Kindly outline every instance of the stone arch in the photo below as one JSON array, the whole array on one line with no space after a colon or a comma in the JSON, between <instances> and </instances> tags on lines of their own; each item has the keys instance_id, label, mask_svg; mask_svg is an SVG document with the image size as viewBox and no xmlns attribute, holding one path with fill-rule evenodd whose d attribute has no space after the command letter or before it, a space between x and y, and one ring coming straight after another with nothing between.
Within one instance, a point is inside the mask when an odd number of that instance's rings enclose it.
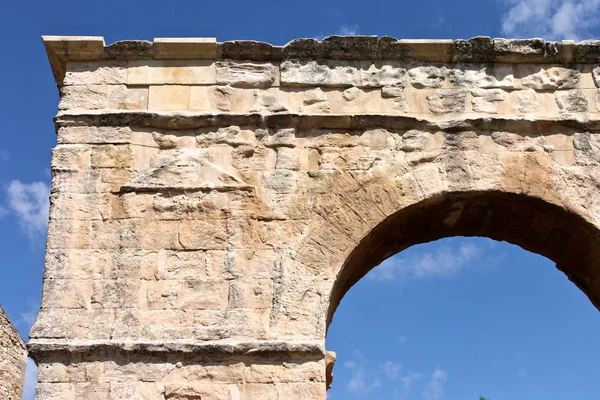
<instances>
[{"instance_id":1,"label":"stone arch","mask_svg":"<svg viewBox=\"0 0 600 400\"><path fill-rule=\"evenodd\" d=\"M287 301L302 307L302 295L310 291L319 293L322 301L303 313L316 315L315 337L324 338L336 308L346 292L371 269L387 258L413 245L453 236L484 236L501 241L506 241L551 259L588 297L595 306L600 308L599 259L600 237L598 229L598 194L593 169L561 165L543 151L521 151L487 154L480 151L457 150L447 152L434 160L412 163L403 161L363 171L336 170L331 177L333 191L317 198L313 205L318 217L313 219L307 233L297 246L293 258L314 273L314 279L295 283L291 292L300 297ZM462 138L454 140L480 140L488 135L480 133L472 136L461 131ZM446 142L455 134L446 134Z\"/></svg>"},{"instance_id":2,"label":"stone arch","mask_svg":"<svg viewBox=\"0 0 600 400\"><path fill-rule=\"evenodd\" d=\"M481 236L518 245L524 249L544 256L556 263L557 267L600 309L600 285L598 279L600 272L600 258L596 253L600 240L598 228L581 216L537 197L497 191L480 192L479 191L445 193L437 195L402 209L384 219L363 238L350 254L340 269L332 286L327 313L327 327L331 322L335 311L348 290L373 268L387 258L411 246L453 236Z\"/></svg>"}]
</instances>

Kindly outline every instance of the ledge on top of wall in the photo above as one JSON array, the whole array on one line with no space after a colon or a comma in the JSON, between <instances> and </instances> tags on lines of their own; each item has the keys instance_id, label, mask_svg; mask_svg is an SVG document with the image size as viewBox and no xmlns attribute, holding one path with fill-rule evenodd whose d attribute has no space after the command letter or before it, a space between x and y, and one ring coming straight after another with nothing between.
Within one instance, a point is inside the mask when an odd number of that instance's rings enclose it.
<instances>
[{"instance_id":1,"label":"ledge on top of wall","mask_svg":"<svg viewBox=\"0 0 600 400\"><path fill-rule=\"evenodd\" d=\"M155 38L153 42L141 40L118 41L107 46L102 36L42 36L44 43L57 83L62 84L67 61L169 59L206 60L227 59L257 61L278 61L287 59L344 60L425 62L458 63L470 62L477 63L499 62L516 63L581 63L600 62L600 40L589 40L576 43L572 41L552 42L537 38L531 39L512 39L477 37L466 40L398 39L386 36L329 36L320 41L314 38L296 39L283 46L275 46L264 42L245 40L217 42L215 38Z\"/></svg>"}]
</instances>

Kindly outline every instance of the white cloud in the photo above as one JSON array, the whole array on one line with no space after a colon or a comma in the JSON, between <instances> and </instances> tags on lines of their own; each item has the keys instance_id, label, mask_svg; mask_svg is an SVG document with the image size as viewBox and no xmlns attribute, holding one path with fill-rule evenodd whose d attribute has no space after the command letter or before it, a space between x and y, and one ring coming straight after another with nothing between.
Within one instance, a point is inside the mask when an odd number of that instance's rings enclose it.
<instances>
[{"instance_id":1,"label":"white cloud","mask_svg":"<svg viewBox=\"0 0 600 400\"><path fill-rule=\"evenodd\" d=\"M345 36L356 36L358 33L358 25L344 25L340 27L340 29L334 34L338 35Z\"/></svg>"},{"instance_id":2,"label":"white cloud","mask_svg":"<svg viewBox=\"0 0 600 400\"><path fill-rule=\"evenodd\" d=\"M317 40L322 41L325 37L333 35L336 36L354 36L358 35L359 30L359 26L357 25L342 25L336 31L325 34L321 32L316 38Z\"/></svg>"},{"instance_id":3,"label":"white cloud","mask_svg":"<svg viewBox=\"0 0 600 400\"><path fill-rule=\"evenodd\" d=\"M447 375L446 371L436 369L431 376L429 381L425 386L423 392L423 398L426 400L438 400L442 398L443 394L443 386L447 379Z\"/></svg>"},{"instance_id":4,"label":"white cloud","mask_svg":"<svg viewBox=\"0 0 600 400\"><path fill-rule=\"evenodd\" d=\"M379 281L384 281L418 279L425 279L455 275L472 264L473 262L481 260L484 250L483 248L471 242L463 241L456 247L443 246L437 247L434 251L426 253L419 253L409 258L391 257L386 260L368 274L368 278Z\"/></svg>"},{"instance_id":5,"label":"white cloud","mask_svg":"<svg viewBox=\"0 0 600 400\"><path fill-rule=\"evenodd\" d=\"M365 358L360 351L356 350L355 349L354 354L358 361L347 361L343 364L345 368L352 371L352 375L346 385L346 389L350 392L356 394L366 394L376 389L381 386L381 381L377 378L371 378L367 377L366 363Z\"/></svg>"},{"instance_id":6,"label":"white cloud","mask_svg":"<svg viewBox=\"0 0 600 400\"><path fill-rule=\"evenodd\" d=\"M37 316L39 312L39 303L32 298L28 301L30 305L28 310L20 313L17 322L23 331L30 331L32 327L36 320Z\"/></svg>"},{"instance_id":7,"label":"white cloud","mask_svg":"<svg viewBox=\"0 0 600 400\"><path fill-rule=\"evenodd\" d=\"M405 395L406 394L408 394L411 390L414 383L422 378L422 375L419 373L409 373L401 378L401 381L403 385Z\"/></svg>"},{"instance_id":8,"label":"white cloud","mask_svg":"<svg viewBox=\"0 0 600 400\"><path fill-rule=\"evenodd\" d=\"M37 381L37 373L38 369L35 363L32 359L28 359L27 364L24 387L23 400L34 400L35 396Z\"/></svg>"},{"instance_id":9,"label":"white cloud","mask_svg":"<svg viewBox=\"0 0 600 400\"><path fill-rule=\"evenodd\" d=\"M50 188L43 182L23 183L15 179L8 185L7 189L8 205L9 211L15 214L21 228L32 239L37 237L46 233L49 213L49 198Z\"/></svg>"},{"instance_id":10,"label":"white cloud","mask_svg":"<svg viewBox=\"0 0 600 400\"><path fill-rule=\"evenodd\" d=\"M384 364L381 367L383 371L386 378L391 380L399 377L401 372L402 368L401 364L392 362L393 361L389 361Z\"/></svg>"},{"instance_id":11,"label":"white cloud","mask_svg":"<svg viewBox=\"0 0 600 400\"><path fill-rule=\"evenodd\" d=\"M600 0L501 0L509 8L502 18L502 33L511 37L543 37L547 39L558 40L568 39L577 41L590 36L590 30L598 26L598 19L600 15Z\"/></svg>"}]
</instances>

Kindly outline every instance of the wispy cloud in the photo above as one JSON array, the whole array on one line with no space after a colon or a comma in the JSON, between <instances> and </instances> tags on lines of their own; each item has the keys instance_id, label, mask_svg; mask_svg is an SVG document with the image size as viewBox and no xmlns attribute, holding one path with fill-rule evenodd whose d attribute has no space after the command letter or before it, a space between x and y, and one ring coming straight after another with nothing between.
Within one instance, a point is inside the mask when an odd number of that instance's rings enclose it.
<instances>
[{"instance_id":1,"label":"wispy cloud","mask_svg":"<svg viewBox=\"0 0 600 400\"><path fill-rule=\"evenodd\" d=\"M381 382L377 377L373 378L368 378L367 375L364 356L359 351L355 351L354 353L357 360L344 363L344 368L351 370L351 375L349 380L346 385L346 389L350 392L356 394L366 394L371 392L381 386Z\"/></svg>"},{"instance_id":2,"label":"wispy cloud","mask_svg":"<svg viewBox=\"0 0 600 400\"><path fill-rule=\"evenodd\" d=\"M502 17L502 34L512 37L543 37L547 39L558 40L568 39L577 41L590 36L590 30L598 26L598 20L600 16L600 0L499 0L506 5L507 11Z\"/></svg>"},{"instance_id":3,"label":"wispy cloud","mask_svg":"<svg viewBox=\"0 0 600 400\"><path fill-rule=\"evenodd\" d=\"M28 333L35 322L40 309L39 302L32 298L28 300L29 305L28 309L20 313L17 321L16 322L21 330Z\"/></svg>"},{"instance_id":4,"label":"wispy cloud","mask_svg":"<svg viewBox=\"0 0 600 400\"><path fill-rule=\"evenodd\" d=\"M24 387L23 400L34 400L36 391L37 379L37 375L38 369L35 363L32 359L28 359Z\"/></svg>"},{"instance_id":5,"label":"wispy cloud","mask_svg":"<svg viewBox=\"0 0 600 400\"><path fill-rule=\"evenodd\" d=\"M7 162L10 160L10 156L8 152L8 151L5 150L0 148L0 161Z\"/></svg>"},{"instance_id":6,"label":"wispy cloud","mask_svg":"<svg viewBox=\"0 0 600 400\"><path fill-rule=\"evenodd\" d=\"M341 25L337 30L326 33L321 32L320 34L316 36L316 40L322 41L325 37L330 36L355 36L359 34L359 25Z\"/></svg>"},{"instance_id":7,"label":"wispy cloud","mask_svg":"<svg viewBox=\"0 0 600 400\"><path fill-rule=\"evenodd\" d=\"M443 387L447 379L447 372L443 370L436 369L432 374L429 380L425 386L423 390L423 399L428 400L440 400L442 397L444 392Z\"/></svg>"},{"instance_id":8,"label":"wispy cloud","mask_svg":"<svg viewBox=\"0 0 600 400\"><path fill-rule=\"evenodd\" d=\"M401 369L402 371L402 366L401 364L390 361L387 362L381 366L382 371L383 369L384 374L387 379L397 379L400 375Z\"/></svg>"},{"instance_id":9,"label":"wispy cloud","mask_svg":"<svg viewBox=\"0 0 600 400\"><path fill-rule=\"evenodd\" d=\"M358 34L359 29L358 25L344 25L339 28L339 30L334 34L338 35L345 36L354 36Z\"/></svg>"},{"instance_id":10,"label":"wispy cloud","mask_svg":"<svg viewBox=\"0 0 600 400\"><path fill-rule=\"evenodd\" d=\"M401 378L401 380L403 387L404 391L404 395L407 395L412 389L413 384L422 378L422 374L413 372L406 375Z\"/></svg>"},{"instance_id":11,"label":"wispy cloud","mask_svg":"<svg viewBox=\"0 0 600 400\"><path fill-rule=\"evenodd\" d=\"M23 183L17 180L13 180L6 188L8 211L15 215L21 229L32 239L36 238L46 233L49 213L49 196L50 190L47 184L41 182Z\"/></svg>"},{"instance_id":12,"label":"wispy cloud","mask_svg":"<svg viewBox=\"0 0 600 400\"><path fill-rule=\"evenodd\" d=\"M484 248L469 241L461 241L457 247L451 247L447 245L442 245L431 252L423 253L419 253L407 258L403 258L399 256L392 257L386 260L373 270L367 275L368 279L380 281L385 281L417 279L426 279L439 277L456 275L462 270L482 259L484 252Z\"/></svg>"}]
</instances>

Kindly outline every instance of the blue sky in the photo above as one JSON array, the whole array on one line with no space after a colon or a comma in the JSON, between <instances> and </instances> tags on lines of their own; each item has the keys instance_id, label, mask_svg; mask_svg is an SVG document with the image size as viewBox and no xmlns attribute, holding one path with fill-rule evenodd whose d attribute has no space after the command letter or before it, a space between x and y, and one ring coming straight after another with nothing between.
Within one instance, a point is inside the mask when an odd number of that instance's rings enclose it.
<instances>
[{"instance_id":1,"label":"blue sky","mask_svg":"<svg viewBox=\"0 0 600 400\"><path fill-rule=\"evenodd\" d=\"M494 400L531 397L592 399L599 391L590 374L597 369L600 316L579 291L546 260L516 248L479 239L454 239L407 250L360 282L341 303L328 338L328 346L340 353L331 399L384 399L395 398L432 400L475 397L481 392ZM25 338L40 302L49 186L50 149L56 144L52 118L57 111L58 95L40 38L41 35L103 35L108 43L124 39L150 39L157 37L215 37L219 40L254 39L281 45L297 37L321 37L332 34L388 35L403 38L467 38L479 35L498 37L524 37L541 36L550 39L582 39L599 37L600 0L575 1L555 0L384 1L286 1L282 0L231 2L207 1L55 1L4 2L0 16L0 32L4 40L0 75L4 79L0 107L3 118L0 152L0 302ZM31 384L25 399L32 399ZM439 261L427 268L427 260Z\"/></svg>"}]
</instances>

